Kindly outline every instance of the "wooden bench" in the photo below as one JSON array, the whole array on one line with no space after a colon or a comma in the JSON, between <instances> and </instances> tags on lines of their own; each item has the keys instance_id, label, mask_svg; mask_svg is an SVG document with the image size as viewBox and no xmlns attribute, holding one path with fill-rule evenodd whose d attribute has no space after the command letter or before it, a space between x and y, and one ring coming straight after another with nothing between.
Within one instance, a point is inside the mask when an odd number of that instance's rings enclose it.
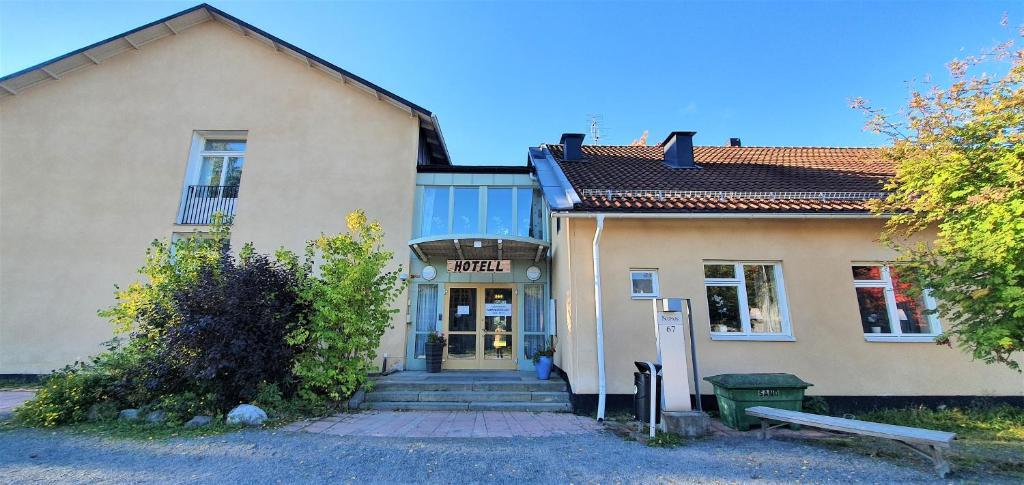
<instances>
[{"instance_id":1,"label":"wooden bench","mask_svg":"<svg viewBox=\"0 0 1024 485\"><path fill-rule=\"evenodd\" d=\"M768 420L797 424L805 426L893 440L904 445L933 462L935 470L942 478L950 472L950 466L943 452L951 448L951 443L956 437L955 433L833 417L779 409L762 406L755 406L745 410L748 415L760 418L761 426L760 435L761 439L769 439L769 429L785 425L781 424L770 425Z\"/></svg>"}]
</instances>

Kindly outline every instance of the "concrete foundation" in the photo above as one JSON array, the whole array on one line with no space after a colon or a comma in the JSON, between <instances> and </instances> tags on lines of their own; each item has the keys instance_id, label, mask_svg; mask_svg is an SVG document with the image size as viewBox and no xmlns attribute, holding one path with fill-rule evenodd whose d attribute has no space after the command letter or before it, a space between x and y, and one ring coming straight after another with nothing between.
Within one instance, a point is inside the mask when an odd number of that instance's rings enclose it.
<instances>
[{"instance_id":1,"label":"concrete foundation","mask_svg":"<svg viewBox=\"0 0 1024 485\"><path fill-rule=\"evenodd\" d=\"M709 415L703 412L695 411L662 411L662 421L665 431L687 437L701 437L710 434L711 430L710 425L711 423Z\"/></svg>"}]
</instances>

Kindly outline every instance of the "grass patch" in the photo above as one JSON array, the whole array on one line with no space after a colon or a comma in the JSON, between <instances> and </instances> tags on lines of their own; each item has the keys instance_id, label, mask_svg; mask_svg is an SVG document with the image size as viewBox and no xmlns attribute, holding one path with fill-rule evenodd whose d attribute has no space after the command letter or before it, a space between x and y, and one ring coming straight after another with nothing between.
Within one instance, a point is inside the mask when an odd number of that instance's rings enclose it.
<instances>
[{"instance_id":1,"label":"grass patch","mask_svg":"<svg viewBox=\"0 0 1024 485\"><path fill-rule=\"evenodd\" d=\"M1024 441L1024 409L1007 405L987 407L951 408L935 410L923 406L911 408L874 410L857 416L861 420L946 431L955 432L960 439L972 440L1018 442Z\"/></svg>"},{"instance_id":2,"label":"grass patch","mask_svg":"<svg viewBox=\"0 0 1024 485\"><path fill-rule=\"evenodd\" d=\"M1024 409L1007 405L984 406L980 405L961 408L932 409L925 407L886 409L873 410L856 416L860 420L946 431L957 433L957 438L948 456L958 477L984 482L986 476L995 475L1017 479L1024 481ZM888 440L859 436L844 435L839 437L813 440L809 441L834 449L840 448L864 455L881 458L901 464L914 464L930 467L931 463L924 460L898 444Z\"/></svg>"},{"instance_id":3,"label":"grass patch","mask_svg":"<svg viewBox=\"0 0 1024 485\"><path fill-rule=\"evenodd\" d=\"M14 421L9 420L0 422L0 432L33 429L40 431L59 432L74 435L83 435L120 440L155 441L160 441L178 438L200 438L219 435L244 429L244 425L229 425L222 422L195 428L186 428L179 423L166 423L156 424L143 422L109 421L75 423L51 428L41 428L22 425Z\"/></svg>"},{"instance_id":4,"label":"grass patch","mask_svg":"<svg viewBox=\"0 0 1024 485\"><path fill-rule=\"evenodd\" d=\"M648 447L665 448L674 448L686 445L688 443L687 439L682 436L675 433L657 431L655 437L647 440L646 444Z\"/></svg>"}]
</instances>

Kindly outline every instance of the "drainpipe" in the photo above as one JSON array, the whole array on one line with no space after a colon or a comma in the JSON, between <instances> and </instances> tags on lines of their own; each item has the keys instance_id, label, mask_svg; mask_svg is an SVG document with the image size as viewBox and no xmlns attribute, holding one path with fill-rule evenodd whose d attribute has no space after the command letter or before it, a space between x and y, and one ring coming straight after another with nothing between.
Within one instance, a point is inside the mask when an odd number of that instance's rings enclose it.
<instances>
[{"instance_id":1,"label":"drainpipe","mask_svg":"<svg viewBox=\"0 0 1024 485\"><path fill-rule=\"evenodd\" d=\"M606 395L605 356L604 351L603 318L600 263L600 239L604 226L604 214L598 214L596 218L596 227L593 245L595 304L597 351L597 362L598 368L599 390L597 416L598 421L602 422L605 416Z\"/></svg>"}]
</instances>

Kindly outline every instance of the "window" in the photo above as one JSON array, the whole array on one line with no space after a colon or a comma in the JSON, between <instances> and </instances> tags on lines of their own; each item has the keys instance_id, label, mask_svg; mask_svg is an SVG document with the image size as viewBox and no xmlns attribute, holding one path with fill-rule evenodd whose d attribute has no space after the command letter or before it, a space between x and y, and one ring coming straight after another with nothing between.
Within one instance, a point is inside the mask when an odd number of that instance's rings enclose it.
<instances>
[{"instance_id":1,"label":"window","mask_svg":"<svg viewBox=\"0 0 1024 485\"><path fill-rule=\"evenodd\" d=\"M784 292L781 267L778 263L739 262L710 262L704 264L704 273L712 340L792 340L788 313Z\"/></svg>"},{"instance_id":2,"label":"window","mask_svg":"<svg viewBox=\"0 0 1024 485\"><path fill-rule=\"evenodd\" d=\"M541 192L532 188L517 188L517 235L539 239L543 239L543 207L542 203Z\"/></svg>"},{"instance_id":3,"label":"window","mask_svg":"<svg viewBox=\"0 0 1024 485\"><path fill-rule=\"evenodd\" d=\"M526 359L532 359L535 353L546 346L547 340L544 316L544 285L534 284L524 285L524 315L523 320L524 326L523 330L524 338L524 355Z\"/></svg>"},{"instance_id":4,"label":"window","mask_svg":"<svg viewBox=\"0 0 1024 485\"><path fill-rule=\"evenodd\" d=\"M201 161L198 185L207 186L230 187L223 190L224 194L219 194L220 190L216 191L217 196L228 197L237 197L237 187L239 186L244 159L246 144L245 139L204 139L203 149L200 153Z\"/></svg>"},{"instance_id":5,"label":"window","mask_svg":"<svg viewBox=\"0 0 1024 485\"><path fill-rule=\"evenodd\" d=\"M631 288L631 296L636 299L651 298L657 298L659 295L659 287L657 270L630 270Z\"/></svg>"},{"instance_id":6,"label":"window","mask_svg":"<svg viewBox=\"0 0 1024 485\"><path fill-rule=\"evenodd\" d=\"M911 292L911 285L896 267L877 264L857 264L852 267L852 271L861 321L866 341L909 341L930 342L941 331L938 320L934 314L935 303L926 290L923 294L915 295Z\"/></svg>"},{"instance_id":7,"label":"window","mask_svg":"<svg viewBox=\"0 0 1024 485\"><path fill-rule=\"evenodd\" d=\"M512 235L513 221L513 203L512 199L513 189L509 188L501 188L489 187L487 190L487 223L486 230L487 234L507 236Z\"/></svg>"},{"instance_id":8,"label":"window","mask_svg":"<svg viewBox=\"0 0 1024 485\"><path fill-rule=\"evenodd\" d=\"M449 187L424 187L421 208L421 223L420 236L442 235L447 233L449 218Z\"/></svg>"},{"instance_id":9,"label":"window","mask_svg":"<svg viewBox=\"0 0 1024 485\"><path fill-rule=\"evenodd\" d=\"M415 327L415 336L414 353L413 358L418 359L425 359L426 340L428 336L436 330L440 317L438 311L438 285L434 284L418 284L417 289Z\"/></svg>"},{"instance_id":10,"label":"window","mask_svg":"<svg viewBox=\"0 0 1024 485\"><path fill-rule=\"evenodd\" d=\"M479 189L475 187L456 187L454 190L454 213L452 234L475 234L479 232L479 208L480 202Z\"/></svg>"}]
</instances>

